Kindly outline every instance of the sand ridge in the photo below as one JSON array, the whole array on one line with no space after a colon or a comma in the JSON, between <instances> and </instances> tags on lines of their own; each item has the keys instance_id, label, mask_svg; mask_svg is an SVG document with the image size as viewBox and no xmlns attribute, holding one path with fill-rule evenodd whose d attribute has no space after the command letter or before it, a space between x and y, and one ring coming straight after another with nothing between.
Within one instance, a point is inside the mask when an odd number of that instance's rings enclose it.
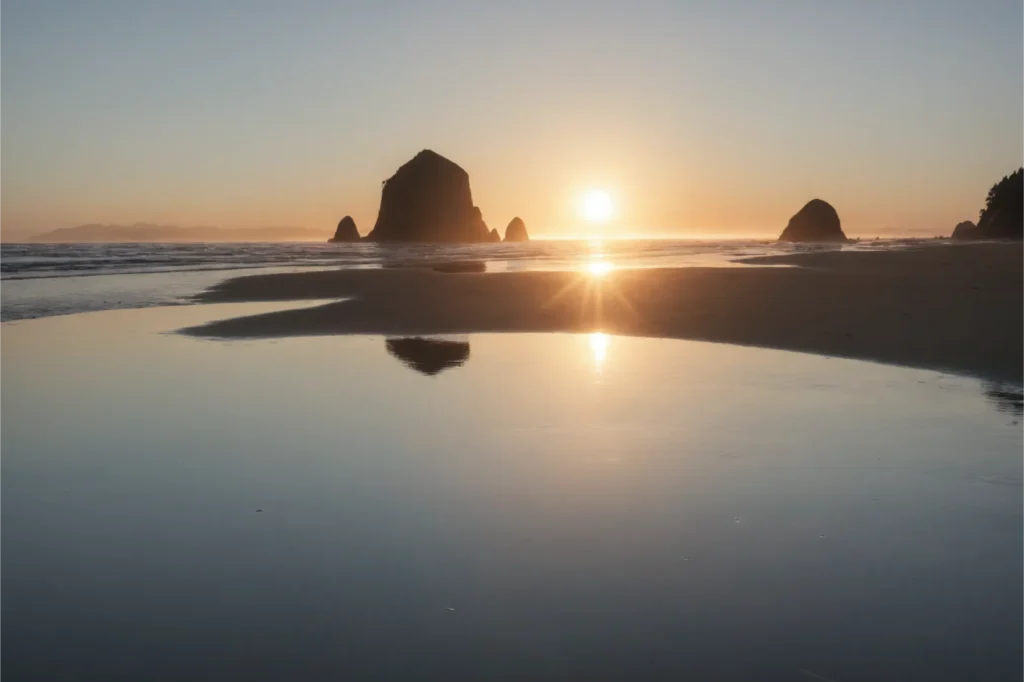
<instances>
[{"instance_id":1,"label":"sand ridge","mask_svg":"<svg viewBox=\"0 0 1024 682\"><path fill-rule=\"evenodd\" d=\"M1024 374L1024 289L1024 252L1019 244L938 245L887 251L824 251L746 259L742 268L674 268L619 270L604 273L547 271L451 274L413 268L326 271L239 277L222 283L196 297L201 302L270 301L346 297L345 301L315 307L223 320L183 331L192 335L223 338L297 336L358 333L415 335L484 332L591 332L713 341L799 351L943 370L1020 383ZM757 267L784 264L798 267Z\"/></svg>"}]
</instances>

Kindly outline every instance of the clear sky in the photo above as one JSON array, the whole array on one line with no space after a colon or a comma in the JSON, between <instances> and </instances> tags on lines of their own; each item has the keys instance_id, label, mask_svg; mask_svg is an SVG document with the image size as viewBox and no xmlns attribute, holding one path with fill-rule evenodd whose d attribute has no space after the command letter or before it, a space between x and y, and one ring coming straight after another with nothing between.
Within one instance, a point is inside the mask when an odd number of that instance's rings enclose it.
<instances>
[{"instance_id":1,"label":"clear sky","mask_svg":"<svg viewBox=\"0 0 1024 682\"><path fill-rule=\"evenodd\" d=\"M835 205L849 233L869 233L886 228L949 233L956 221L975 218L990 185L1022 164L1024 153L1024 32L1021 0L837 0L609 2L336 2L236 0L4 0L2 10L2 221L6 231L47 229L91 222L332 228L343 214L352 214L364 235L373 226L383 179L422 148L431 148L461 164L470 174L474 198L492 228L521 215L535 236L567 236L592 230L578 217L577 198L589 187L607 188L617 211L605 234L716 235L776 234L805 201L818 196Z\"/></svg>"}]
</instances>

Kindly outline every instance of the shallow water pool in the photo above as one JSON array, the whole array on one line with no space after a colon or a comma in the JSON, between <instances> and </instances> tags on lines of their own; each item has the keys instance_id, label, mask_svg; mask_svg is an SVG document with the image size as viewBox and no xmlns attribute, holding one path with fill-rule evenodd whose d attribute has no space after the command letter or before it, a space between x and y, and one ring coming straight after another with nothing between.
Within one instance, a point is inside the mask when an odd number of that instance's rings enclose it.
<instances>
[{"instance_id":1,"label":"shallow water pool","mask_svg":"<svg viewBox=\"0 0 1024 682\"><path fill-rule=\"evenodd\" d=\"M1022 486L1020 389L931 372L777 351L694 342L587 335L477 335L442 338L327 337L223 342L180 336L174 330L213 319L289 305L236 304L113 311L4 324L2 329L3 629L5 679L96 679L795 680L1020 679L1022 648Z\"/></svg>"}]
</instances>

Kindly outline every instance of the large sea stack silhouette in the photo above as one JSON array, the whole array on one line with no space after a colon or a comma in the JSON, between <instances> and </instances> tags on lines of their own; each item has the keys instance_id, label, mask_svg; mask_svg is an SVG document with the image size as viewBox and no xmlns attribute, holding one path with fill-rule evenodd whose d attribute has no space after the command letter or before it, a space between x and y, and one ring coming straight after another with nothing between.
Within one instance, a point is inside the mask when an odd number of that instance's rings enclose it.
<instances>
[{"instance_id":1,"label":"large sea stack silhouette","mask_svg":"<svg viewBox=\"0 0 1024 682\"><path fill-rule=\"evenodd\" d=\"M966 223L958 223L952 235L953 239L1016 240L1024 239L1024 168L1020 168L1012 174L1005 177L990 189L976 227Z\"/></svg>"},{"instance_id":2,"label":"large sea stack silhouette","mask_svg":"<svg viewBox=\"0 0 1024 682\"><path fill-rule=\"evenodd\" d=\"M515 216L506 228L504 242L513 242L528 241L529 239L525 224L521 218Z\"/></svg>"},{"instance_id":3,"label":"large sea stack silhouette","mask_svg":"<svg viewBox=\"0 0 1024 682\"><path fill-rule=\"evenodd\" d=\"M345 216L338 224L335 234L327 241L330 243L340 243L355 242L360 240L360 236L355 223L351 216Z\"/></svg>"},{"instance_id":4,"label":"large sea stack silhouette","mask_svg":"<svg viewBox=\"0 0 1024 682\"><path fill-rule=\"evenodd\" d=\"M835 209L827 202L820 199L812 199L800 211L791 218L787 226L780 236L778 241L803 242L845 242L847 239L841 228L840 219Z\"/></svg>"},{"instance_id":5,"label":"large sea stack silhouette","mask_svg":"<svg viewBox=\"0 0 1024 682\"><path fill-rule=\"evenodd\" d=\"M384 184L379 212L375 226L368 236L368 240L380 242L489 242L492 237L477 207L473 205L468 173L457 164L431 150L423 150L402 166Z\"/></svg>"}]
</instances>

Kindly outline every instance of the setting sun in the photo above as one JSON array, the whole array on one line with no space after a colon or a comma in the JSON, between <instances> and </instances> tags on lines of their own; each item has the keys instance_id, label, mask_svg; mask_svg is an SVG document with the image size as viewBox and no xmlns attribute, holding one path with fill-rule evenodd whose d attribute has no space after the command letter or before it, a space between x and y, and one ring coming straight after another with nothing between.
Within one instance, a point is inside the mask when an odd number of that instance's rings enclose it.
<instances>
[{"instance_id":1,"label":"setting sun","mask_svg":"<svg viewBox=\"0 0 1024 682\"><path fill-rule=\"evenodd\" d=\"M597 189L593 189L588 191L582 196L580 206L582 218L590 222L599 223L607 222L612 216L614 212L614 204L611 197L607 191Z\"/></svg>"}]
</instances>

